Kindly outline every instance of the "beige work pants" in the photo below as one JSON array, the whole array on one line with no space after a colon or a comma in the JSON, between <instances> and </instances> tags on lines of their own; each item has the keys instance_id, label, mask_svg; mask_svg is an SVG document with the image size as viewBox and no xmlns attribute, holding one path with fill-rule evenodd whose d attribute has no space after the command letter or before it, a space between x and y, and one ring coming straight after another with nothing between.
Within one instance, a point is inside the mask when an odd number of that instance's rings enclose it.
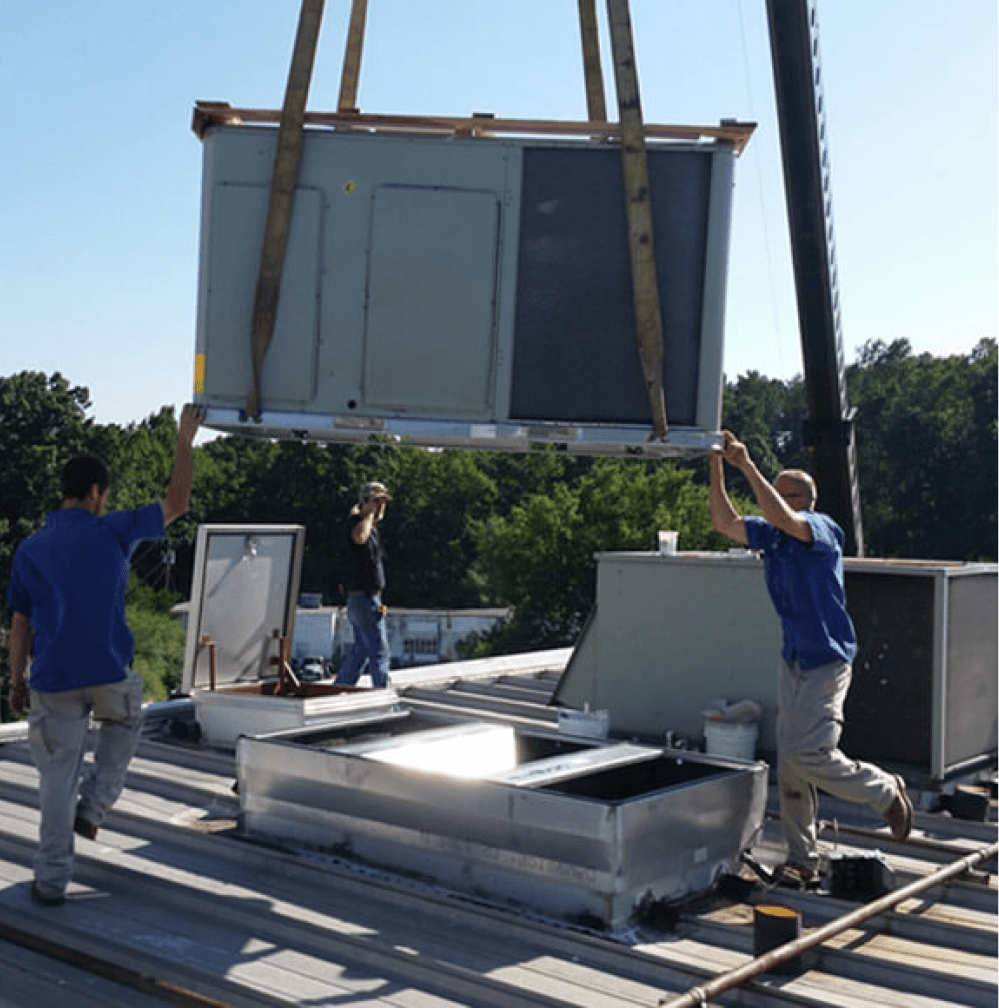
<instances>
[{"instance_id":1,"label":"beige work pants","mask_svg":"<svg viewBox=\"0 0 999 1008\"><path fill-rule=\"evenodd\" d=\"M845 662L835 662L803 671L796 661L792 667L781 660L779 706L777 722L778 776L781 822L790 863L813 868L818 865L817 830L817 787L836 798L868 805L883 815L895 798L896 786L893 777L874 765L849 759L838 747L844 719L843 710L851 679L851 665Z\"/></svg>"},{"instance_id":2,"label":"beige work pants","mask_svg":"<svg viewBox=\"0 0 999 1008\"><path fill-rule=\"evenodd\" d=\"M120 682L57 692L30 691L29 742L32 756L39 773L40 834L39 847L34 866L36 883L45 895L61 895L71 878L74 853L73 823L77 815L98 826L123 789L128 764L138 744L141 728L143 685L140 675L132 671ZM80 782L91 714L98 726L94 759L81 786Z\"/></svg>"}]
</instances>

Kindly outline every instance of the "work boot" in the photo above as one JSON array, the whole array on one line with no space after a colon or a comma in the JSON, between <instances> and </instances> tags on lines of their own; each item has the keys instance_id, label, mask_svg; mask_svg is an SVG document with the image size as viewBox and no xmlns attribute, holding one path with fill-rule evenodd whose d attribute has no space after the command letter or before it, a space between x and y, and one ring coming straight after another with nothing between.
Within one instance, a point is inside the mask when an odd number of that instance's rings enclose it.
<instances>
[{"instance_id":1,"label":"work boot","mask_svg":"<svg viewBox=\"0 0 999 1008\"><path fill-rule=\"evenodd\" d=\"M815 869L808 866L791 863L787 863L778 867L774 874L774 880L777 885L793 889L798 889L804 891L818 889L821 880L819 872Z\"/></svg>"},{"instance_id":2,"label":"work boot","mask_svg":"<svg viewBox=\"0 0 999 1008\"><path fill-rule=\"evenodd\" d=\"M33 881L30 892L33 901L45 907L53 907L65 904L65 897L64 893L51 890L47 890L40 887L37 881Z\"/></svg>"},{"instance_id":3,"label":"work boot","mask_svg":"<svg viewBox=\"0 0 999 1008\"><path fill-rule=\"evenodd\" d=\"M905 840L910 834L913 822L914 812L913 806L907 794L905 782L900 775L893 775L897 790L896 795L891 804L885 813L885 818L894 839L901 842Z\"/></svg>"},{"instance_id":4,"label":"work boot","mask_svg":"<svg viewBox=\"0 0 999 1008\"><path fill-rule=\"evenodd\" d=\"M75 833L90 840L95 840L98 833L98 826L78 814L74 821L73 828Z\"/></svg>"}]
</instances>

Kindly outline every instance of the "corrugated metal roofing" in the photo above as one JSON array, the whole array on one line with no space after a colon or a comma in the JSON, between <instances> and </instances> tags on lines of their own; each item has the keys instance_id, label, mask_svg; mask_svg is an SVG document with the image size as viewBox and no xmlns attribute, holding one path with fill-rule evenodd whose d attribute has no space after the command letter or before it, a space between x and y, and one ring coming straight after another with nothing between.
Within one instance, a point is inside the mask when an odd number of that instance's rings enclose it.
<instances>
[{"instance_id":1,"label":"corrugated metal roofing","mask_svg":"<svg viewBox=\"0 0 999 1008\"><path fill-rule=\"evenodd\" d=\"M508 910L336 857L261 846L239 836L233 755L162 737L146 737L131 767L125 792L95 842L78 840L76 872L66 905L48 910L31 903L28 892L37 833L37 777L23 740L0 745L0 1005L145 1005L167 1001L191 1005L430 1006L656 1006L753 959L753 904L775 900L802 913L805 934L857 907L856 902L741 882L610 935ZM805 954L801 976L765 975L709 1003L740 1005L889 1006L997 1005L997 894L995 876L977 872L941 885ZM393 673L396 687L408 704L467 709L472 716L551 726L558 716L547 704L568 652L542 652L533 660L507 658ZM839 853L882 852L901 886L996 841L996 823L959 820L919 811L911 840L897 845L879 822L823 798L822 813L831 824L822 838ZM766 865L781 860L776 822L771 819L754 854Z\"/></svg>"}]
</instances>

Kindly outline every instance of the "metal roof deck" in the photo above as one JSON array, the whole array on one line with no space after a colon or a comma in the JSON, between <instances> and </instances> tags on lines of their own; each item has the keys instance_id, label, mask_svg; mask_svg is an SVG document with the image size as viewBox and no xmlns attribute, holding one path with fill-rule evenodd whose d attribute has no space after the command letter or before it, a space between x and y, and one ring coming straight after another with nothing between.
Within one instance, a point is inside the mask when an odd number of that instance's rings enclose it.
<instances>
[{"instance_id":1,"label":"metal roof deck","mask_svg":"<svg viewBox=\"0 0 999 1008\"><path fill-rule=\"evenodd\" d=\"M95 841L77 841L77 865L66 905L41 909L29 899L32 860L37 840L37 778L25 741L0 745L0 1004L46 1006L177 1004L355 1006L441 1008L454 1005L601 1008L657 1005L752 959L752 904L774 901L801 911L805 933L856 908L850 901L766 887L750 881L618 933L606 934L496 907L424 882L330 856L262 846L238 835L233 755L160 736L146 736L130 769L125 792ZM994 874L977 873L941 885L805 954L805 972L795 977L767 974L710 1002L727 1005L894 1006L995 1005L997 1001L997 892ZM467 709L475 715L552 726L557 710L546 705L568 654L559 652L394 672L395 686L407 703ZM919 811L911 840L897 845L880 822L823 797L822 815L833 823L822 838L841 852L882 851L902 885L996 842L996 821L977 823ZM767 865L782 859L776 822L770 820L754 854Z\"/></svg>"}]
</instances>

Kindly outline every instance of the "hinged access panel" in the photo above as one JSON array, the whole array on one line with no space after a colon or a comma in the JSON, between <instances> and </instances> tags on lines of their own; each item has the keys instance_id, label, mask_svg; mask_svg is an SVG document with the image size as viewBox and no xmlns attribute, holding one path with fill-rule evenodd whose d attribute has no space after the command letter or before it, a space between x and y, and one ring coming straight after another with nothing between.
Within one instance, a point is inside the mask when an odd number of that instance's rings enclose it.
<instances>
[{"instance_id":1,"label":"hinged access panel","mask_svg":"<svg viewBox=\"0 0 999 1008\"><path fill-rule=\"evenodd\" d=\"M305 527L300 525L205 525L198 526L185 649L182 686L184 694L209 686L211 654L206 639L213 645L216 685L258 681L278 674L269 662L277 653L274 634L292 639L303 555Z\"/></svg>"}]
</instances>

